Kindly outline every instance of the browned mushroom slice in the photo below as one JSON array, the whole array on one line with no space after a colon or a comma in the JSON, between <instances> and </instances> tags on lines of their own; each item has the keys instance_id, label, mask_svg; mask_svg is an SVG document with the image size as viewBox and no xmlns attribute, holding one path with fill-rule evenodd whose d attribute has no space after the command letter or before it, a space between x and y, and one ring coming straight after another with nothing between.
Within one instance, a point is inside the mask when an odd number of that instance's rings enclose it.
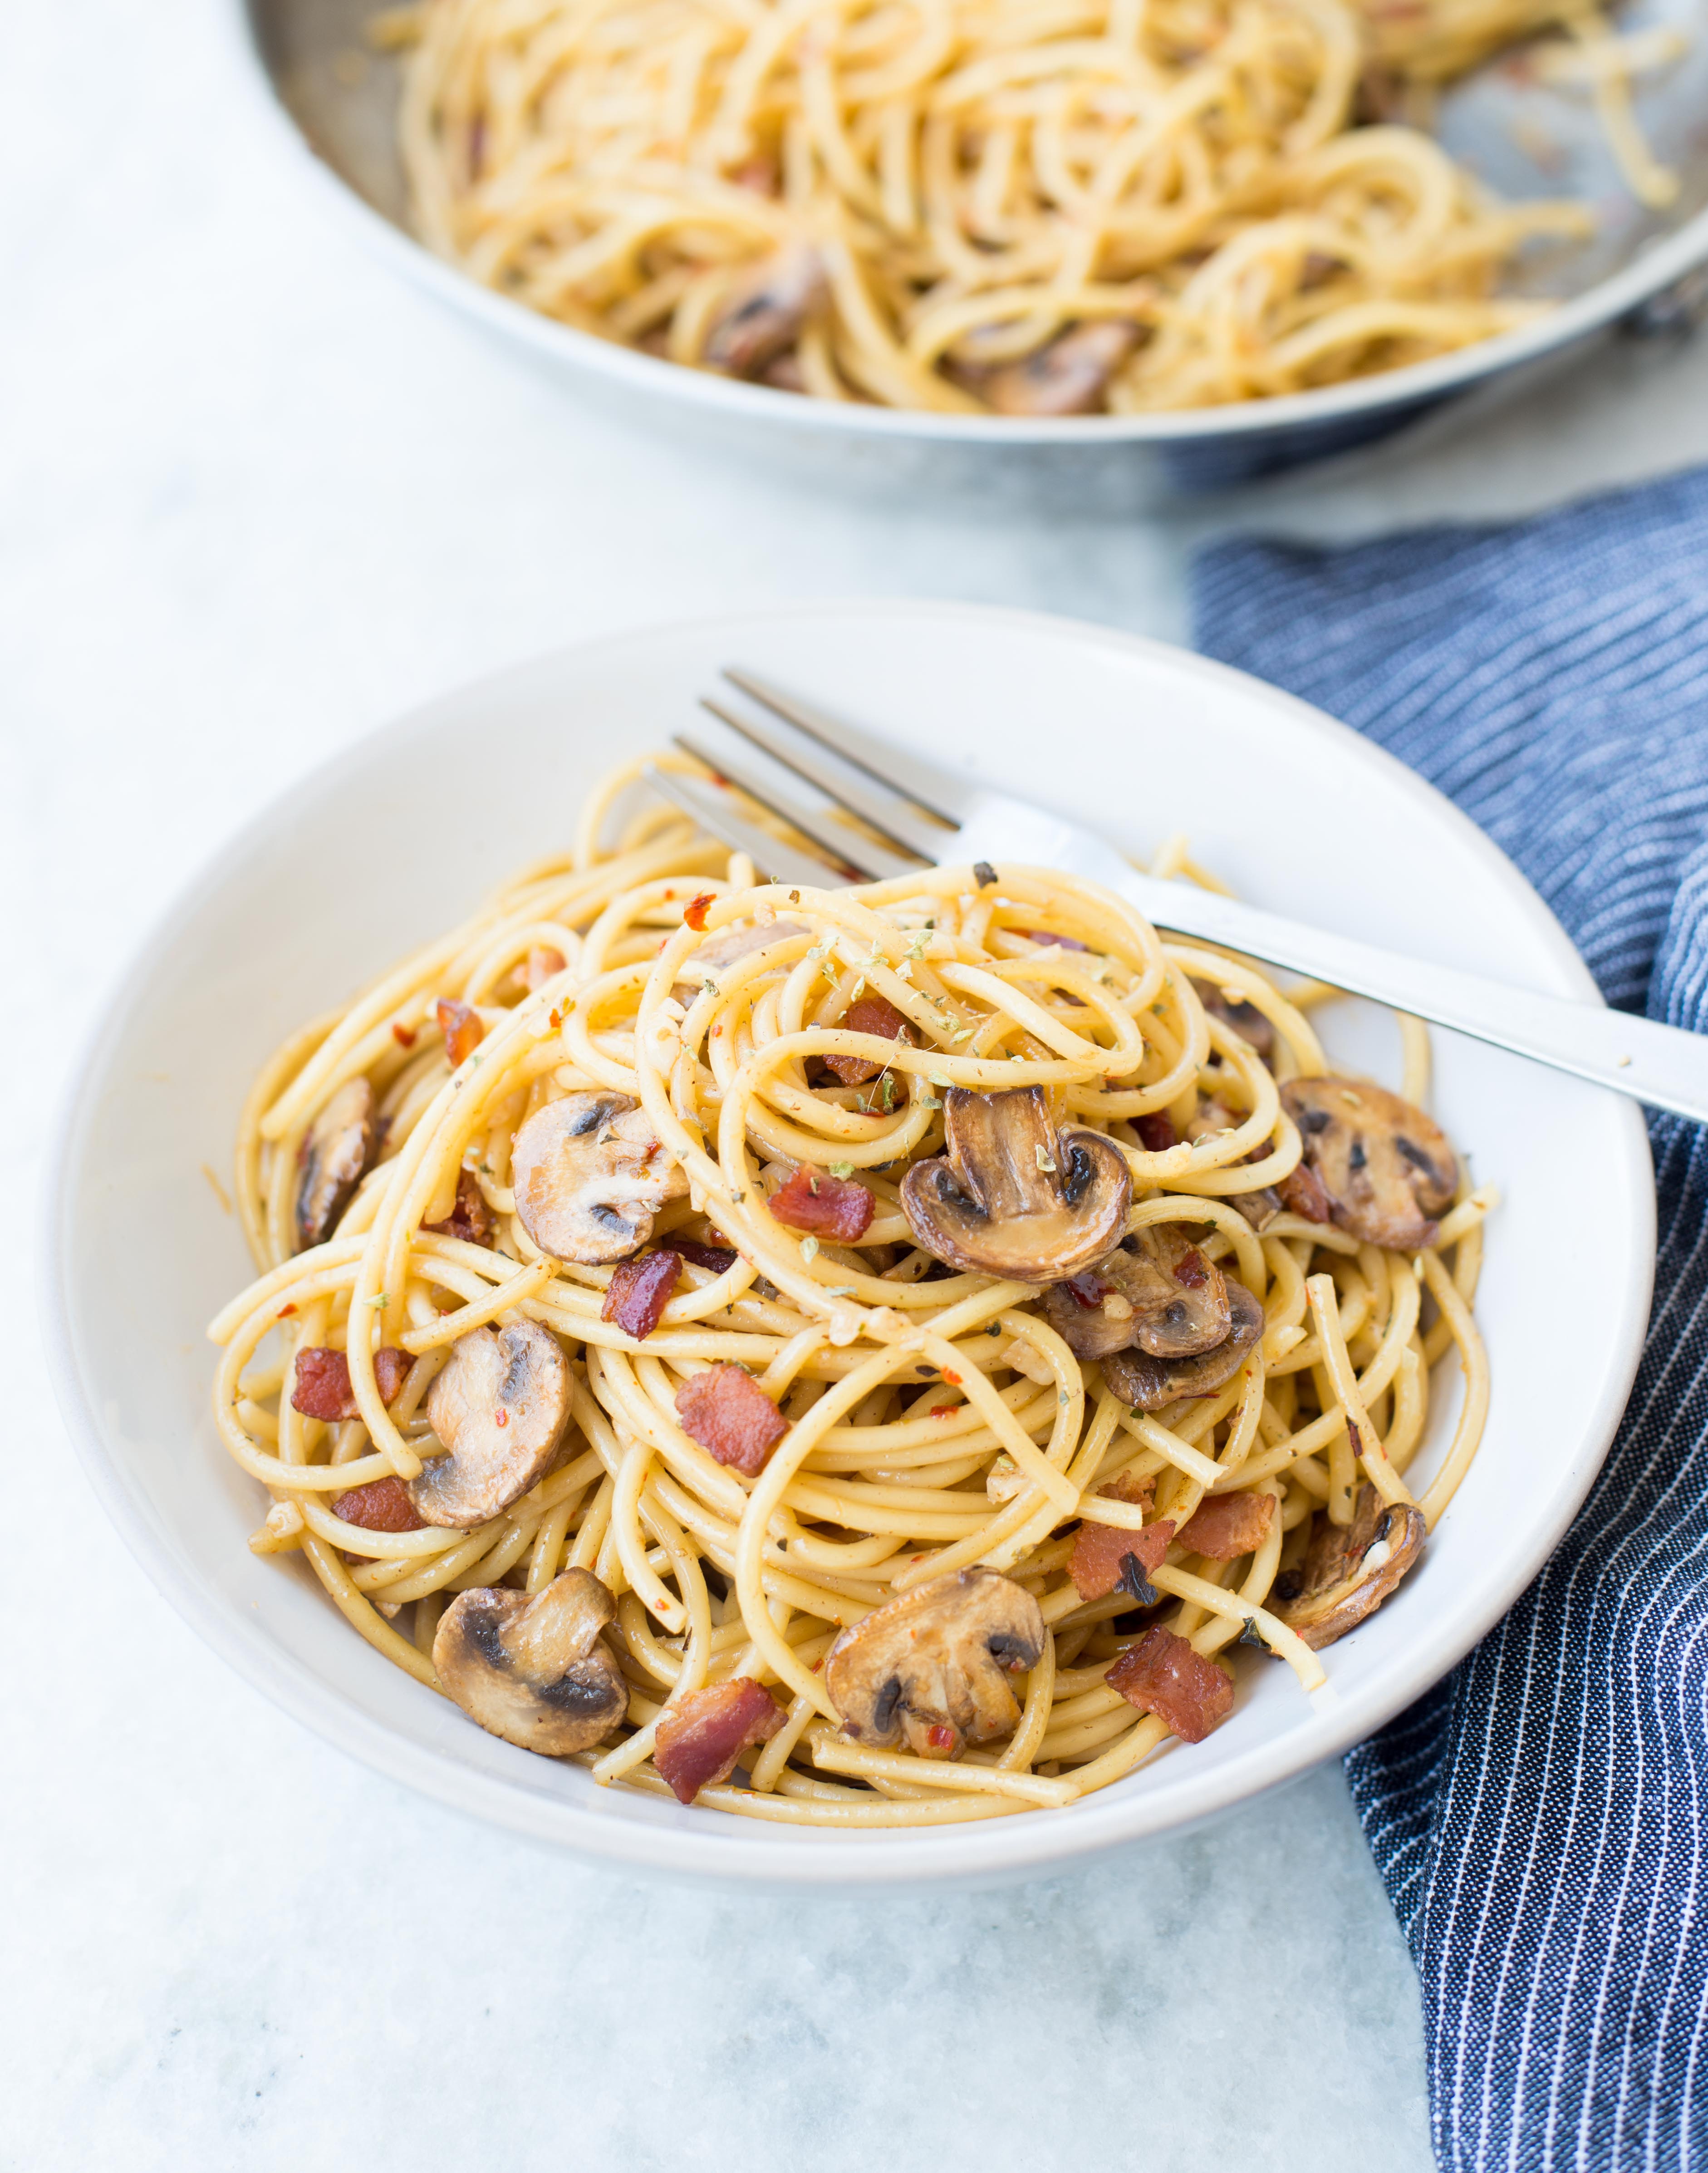
<instances>
[{"instance_id":1,"label":"browned mushroom slice","mask_svg":"<svg viewBox=\"0 0 1708 2173\"><path fill-rule=\"evenodd\" d=\"M1121 1234L1130 1194L1130 1177L1121 1150L1106 1136L1084 1130L1056 1133L1042 1087L1034 1086L987 1095L951 1087L944 1098L948 1155L914 1164L902 1183L900 1201L919 1247L958 1270L1036 1283L1063 1281L1109 1252Z\"/></svg>"},{"instance_id":2,"label":"browned mushroom slice","mask_svg":"<svg viewBox=\"0 0 1708 2173\"><path fill-rule=\"evenodd\" d=\"M1105 320L1074 326L1026 358L992 371L979 388L987 403L999 414L1053 417L1091 413L1102 410L1110 379L1139 345L1144 328L1126 321Z\"/></svg>"},{"instance_id":3,"label":"browned mushroom slice","mask_svg":"<svg viewBox=\"0 0 1708 2173\"><path fill-rule=\"evenodd\" d=\"M703 360L710 367L739 377L755 377L769 364L794 348L808 323L823 310L828 292L824 269L817 251L808 244L795 242L761 262L736 285L711 326L703 348Z\"/></svg>"},{"instance_id":4,"label":"browned mushroom slice","mask_svg":"<svg viewBox=\"0 0 1708 2173\"><path fill-rule=\"evenodd\" d=\"M783 919L768 923L754 922L721 930L704 941L685 960L682 976L673 986L672 995L685 1005L699 993L707 981L715 979L725 968L752 953L792 937L810 933L803 924Z\"/></svg>"},{"instance_id":5,"label":"browned mushroom slice","mask_svg":"<svg viewBox=\"0 0 1708 2173\"><path fill-rule=\"evenodd\" d=\"M1046 1292L1041 1310L1080 1358L1099 1358L1134 1345L1160 1357L1183 1357L1212 1350L1223 1341L1231 1329L1230 1305L1225 1278L1176 1224L1143 1227L1099 1264Z\"/></svg>"},{"instance_id":6,"label":"browned mushroom slice","mask_svg":"<svg viewBox=\"0 0 1708 2173\"><path fill-rule=\"evenodd\" d=\"M988 1567L973 1567L935 1578L884 1604L838 1636L825 1659L825 1685L849 1736L869 1746L886 1747L903 1740L913 1754L928 1758L956 1757L966 1743L980 1743L1013 1729L1021 1714L1009 1678L1033 1666L1043 1647L1044 1629L1038 1604L1023 1588Z\"/></svg>"},{"instance_id":7,"label":"browned mushroom slice","mask_svg":"<svg viewBox=\"0 0 1708 2173\"><path fill-rule=\"evenodd\" d=\"M428 1424L450 1453L430 1460L407 1489L418 1513L434 1526L468 1529L494 1516L529 1490L550 1468L568 1420L570 1399L569 1372L561 1348L551 1332L525 1318L500 1329L477 1328L455 1342L450 1361L434 1378L428 1400Z\"/></svg>"},{"instance_id":8,"label":"browned mushroom slice","mask_svg":"<svg viewBox=\"0 0 1708 2173\"><path fill-rule=\"evenodd\" d=\"M1325 1076L1292 1080L1281 1089L1282 1103L1301 1133L1305 1159L1328 1195L1334 1222L1363 1242L1397 1249L1416 1249L1434 1244L1438 1232L1435 1218L1452 1202L1457 1180L1457 1161L1449 1140L1429 1117L1404 1099L1367 1081Z\"/></svg>"},{"instance_id":9,"label":"browned mushroom slice","mask_svg":"<svg viewBox=\"0 0 1708 2173\"><path fill-rule=\"evenodd\" d=\"M1428 1533L1421 1511L1408 1504L1387 1505L1368 1481L1360 1488L1351 1524L1335 1525L1323 1511L1315 1514L1309 1545L1298 1568L1285 1572L1274 1581L1275 1613L1309 1647L1318 1650L1336 1641L1375 1611L1393 1592L1420 1556Z\"/></svg>"},{"instance_id":10,"label":"browned mushroom slice","mask_svg":"<svg viewBox=\"0 0 1708 2173\"><path fill-rule=\"evenodd\" d=\"M581 1092L546 1105L527 1119L516 1134L512 1148L512 1180L518 1216L536 1247L552 1258L588 1264L606 1264L631 1255L649 1237L657 1209L688 1191L686 1173L666 1152L643 1109L632 1097L609 1092Z\"/></svg>"},{"instance_id":11,"label":"browned mushroom slice","mask_svg":"<svg viewBox=\"0 0 1708 2173\"><path fill-rule=\"evenodd\" d=\"M297 1250L308 1249L331 1233L367 1167L375 1145L373 1089L365 1076L347 1081L330 1098L311 1124L299 1153L301 1168L295 1206Z\"/></svg>"},{"instance_id":12,"label":"browned mushroom slice","mask_svg":"<svg viewBox=\"0 0 1708 2173\"><path fill-rule=\"evenodd\" d=\"M461 1593L446 1610L435 1634L432 1658L442 1686L461 1707L488 1731L525 1749L548 1756L568 1756L596 1744L626 1714L629 1694L615 1655L601 1632L615 1616L615 1602L608 1588L588 1570L577 1566L564 1571L534 1598L505 1588L477 1588Z\"/></svg>"},{"instance_id":13,"label":"browned mushroom slice","mask_svg":"<svg viewBox=\"0 0 1708 2173\"><path fill-rule=\"evenodd\" d=\"M1231 1379L1262 1335L1265 1319L1261 1304L1237 1277L1225 1277L1231 1323L1227 1336L1215 1349L1191 1357L1170 1360L1131 1348L1114 1353L1103 1359L1103 1377L1118 1396L1133 1408L1153 1411L1182 1398L1200 1398L1215 1394Z\"/></svg>"},{"instance_id":14,"label":"browned mushroom slice","mask_svg":"<svg viewBox=\"0 0 1708 2173\"><path fill-rule=\"evenodd\" d=\"M1204 1099L1185 1128L1185 1137L1195 1141L1236 1129L1246 1119L1218 1097ZM1260 1187L1247 1192L1228 1194L1229 1203L1237 1208L1253 1227L1262 1231L1282 1210L1285 1203L1280 1192L1271 1187ZM1246 1165L1267 1160L1274 1150L1267 1140L1242 1159Z\"/></svg>"},{"instance_id":15,"label":"browned mushroom slice","mask_svg":"<svg viewBox=\"0 0 1708 2173\"><path fill-rule=\"evenodd\" d=\"M1274 1025L1257 1006L1237 996L1230 998L1217 986L1194 980L1194 989L1204 1009L1238 1034L1266 1061L1274 1052L1275 1036Z\"/></svg>"}]
</instances>

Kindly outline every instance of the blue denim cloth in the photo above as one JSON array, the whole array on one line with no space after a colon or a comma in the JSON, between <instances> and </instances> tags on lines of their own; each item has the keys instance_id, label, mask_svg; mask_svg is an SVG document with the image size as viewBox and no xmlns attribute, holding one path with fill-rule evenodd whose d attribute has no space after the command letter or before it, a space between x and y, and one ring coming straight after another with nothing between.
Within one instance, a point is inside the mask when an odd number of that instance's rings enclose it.
<instances>
[{"instance_id":1,"label":"blue denim cloth","mask_svg":"<svg viewBox=\"0 0 1708 2173\"><path fill-rule=\"evenodd\" d=\"M1708 1136L1678 1119L1651 1117L1660 1209L1655 1313L1631 1400L1603 1473L1560 1550L1509 1615L1446 1681L1346 1761L1357 1810L1420 1974L1436 2155L1443 2169L1585 2169L1607 2173L1708 2166ZM1195 568L1195 632L1202 650L1274 682L1350 723L1447 792L1522 867L1572 935L1612 1003L1708 1031L1708 472L1698 472L1507 529L1440 529L1328 552L1238 541L1209 548Z\"/></svg>"}]
</instances>

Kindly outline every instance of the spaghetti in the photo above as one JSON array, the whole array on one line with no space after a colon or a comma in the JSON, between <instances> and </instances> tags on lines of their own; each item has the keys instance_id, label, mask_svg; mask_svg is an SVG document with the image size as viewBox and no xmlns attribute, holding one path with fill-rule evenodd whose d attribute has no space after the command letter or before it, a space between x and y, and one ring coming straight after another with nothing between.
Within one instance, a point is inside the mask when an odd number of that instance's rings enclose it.
<instances>
[{"instance_id":1,"label":"spaghetti","mask_svg":"<svg viewBox=\"0 0 1708 2173\"><path fill-rule=\"evenodd\" d=\"M1576 0L1437 0L1420 8L1324 0L431 0L380 19L381 40L408 45L399 137L418 231L432 248L484 283L577 328L675 360L817 396L953 414L1145 413L1293 393L1450 352L1522 324L1544 305L1498 291L1526 242L1592 230L1584 204L1495 205L1429 135L1404 125L1355 126L1355 116L1431 87L1510 38L1551 21L1596 44L1597 89L1626 167L1651 202L1667 183L1635 134L1614 42Z\"/></svg>"},{"instance_id":2,"label":"spaghetti","mask_svg":"<svg viewBox=\"0 0 1708 2173\"><path fill-rule=\"evenodd\" d=\"M1486 1410L1488 1369L1471 1315L1489 1208L1422 1112L1428 1045L1408 1022L1404 1102L1369 1082L1332 1080L1305 1007L1247 962L1159 935L1112 892L1047 870L934 869L851 889L779 888L655 801L633 812L634 767L593 798L573 852L530 869L479 914L288 1040L257 1078L241 1121L234 1193L260 1272L213 1324L221 1437L272 1499L256 1550L301 1554L353 1627L387 1658L500 1734L583 1759L601 1781L690 1795L725 1811L836 1828L923 1825L1066 1804L1130 1771L1175 1733L1196 1740L1232 1703L1236 1641L1278 1656L1308 1690L1325 1680L1317 1653L1393 1590L1466 1472ZM1464 1375L1457 1426L1436 1475L1414 1498L1407 1475L1454 1354Z\"/></svg>"}]
</instances>

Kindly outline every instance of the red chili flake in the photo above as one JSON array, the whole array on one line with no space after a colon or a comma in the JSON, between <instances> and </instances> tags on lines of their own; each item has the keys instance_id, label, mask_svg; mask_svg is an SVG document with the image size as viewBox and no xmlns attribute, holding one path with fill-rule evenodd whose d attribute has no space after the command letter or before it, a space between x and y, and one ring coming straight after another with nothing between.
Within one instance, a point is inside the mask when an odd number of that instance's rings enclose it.
<instances>
[{"instance_id":1,"label":"red chili flake","mask_svg":"<svg viewBox=\"0 0 1708 2173\"><path fill-rule=\"evenodd\" d=\"M1166 1113L1159 1112L1135 1119L1135 1129L1145 1148L1150 1152L1161 1152L1177 1145L1177 1135L1172 1120Z\"/></svg>"},{"instance_id":2,"label":"red chili flake","mask_svg":"<svg viewBox=\"0 0 1708 2173\"><path fill-rule=\"evenodd\" d=\"M843 1243L855 1242L865 1234L872 1220L875 1208L874 1194L860 1184L811 1171L803 1164L768 1201L772 1216L784 1227L825 1237Z\"/></svg>"},{"instance_id":3,"label":"red chili flake","mask_svg":"<svg viewBox=\"0 0 1708 2173\"><path fill-rule=\"evenodd\" d=\"M1208 1281L1208 1268L1201 1254L1194 1248L1189 1248L1181 1258L1173 1269L1174 1279L1184 1286L1193 1288L1200 1287Z\"/></svg>"},{"instance_id":4,"label":"red chili flake","mask_svg":"<svg viewBox=\"0 0 1708 2173\"><path fill-rule=\"evenodd\" d=\"M373 1531L401 1533L425 1529L424 1520L418 1515L404 1485L393 1475L334 1496L332 1503L333 1512L347 1523Z\"/></svg>"},{"instance_id":5,"label":"red chili flake","mask_svg":"<svg viewBox=\"0 0 1708 2173\"><path fill-rule=\"evenodd\" d=\"M683 922L689 927L698 932L703 932L705 927L707 910L715 900L715 893L698 893L691 900L684 909Z\"/></svg>"},{"instance_id":6,"label":"red chili flake","mask_svg":"<svg viewBox=\"0 0 1708 2173\"><path fill-rule=\"evenodd\" d=\"M934 1420L952 1416L962 1407L959 1405L936 1405L930 1407L929 1414Z\"/></svg>"},{"instance_id":7,"label":"red chili flake","mask_svg":"<svg viewBox=\"0 0 1708 2173\"><path fill-rule=\"evenodd\" d=\"M1096 1275L1088 1272L1083 1272L1067 1280L1064 1286L1075 1304L1084 1309L1095 1310L1100 1308L1106 1288Z\"/></svg>"},{"instance_id":8,"label":"red chili flake","mask_svg":"<svg viewBox=\"0 0 1708 2173\"><path fill-rule=\"evenodd\" d=\"M937 1723L928 1730L928 1742L933 1749L947 1754L954 1749L957 1732L951 1727Z\"/></svg>"},{"instance_id":9,"label":"red chili flake","mask_svg":"<svg viewBox=\"0 0 1708 2173\"><path fill-rule=\"evenodd\" d=\"M495 1423L500 1428L507 1426L509 1421L508 1411L502 1406L498 1406L494 1412Z\"/></svg>"},{"instance_id":10,"label":"red chili flake","mask_svg":"<svg viewBox=\"0 0 1708 2173\"><path fill-rule=\"evenodd\" d=\"M295 1315L299 1309L294 1302L287 1304L279 1309L278 1318Z\"/></svg>"},{"instance_id":11,"label":"red chili flake","mask_svg":"<svg viewBox=\"0 0 1708 2173\"><path fill-rule=\"evenodd\" d=\"M775 1404L741 1366L724 1361L708 1367L685 1382L675 1398L678 1415L686 1432L721 1463L757 1477L770 1453L788 1431L789 1423Z\"/></svg>"},{"instance_id":12,"label":"red chili flake","mask_svg":"<svg viewBox=\"0 0 1708 2173\"><path fill-rule=\"evenodd\" d=\"M454 1069L461 1065L473 1051L485 1034L485 1028L475 1008L455 1000L439 999L435 1005L435 1017L444 1037L447 1059Z\"/></svg>"},{"instance_id":13,"label":"red chili flake","mask_svg":"<svg viewBox=\"0 0 1708 2173\"><path fill-rule=\"evenodd\" d=\"M400 1046L407 1049L413 1047L418 1037L418 1029L408 1027L397 1022L393 1022L391 1029L392 1035Z\"/></svg>"},{"instance_id":14,"label":"red chili flake","mask_svg":"<svg viewBox=\"0 0 1708 2173\"><path fill-rule=\"evenodd\" d=\"M673 1248L655 1250L642 1259L621 1261L614 1269L601 1309L601 1319L618 1325L626 1335L643 1341L655 1328L681 1275L682 1255Z\"/></svg>"},{"instance_id":15,"label":"red chili flake","mask_svg":"<svg viewBox=\"0 0 1708 2173\"><path fill-rule=\"evenodd\" d=\"M956 1372L946 1368L943 1370L941 1377L946 1384L954 1387L962 1386L962 1378Z\"/></svg>"},{"instance_id":16,"label":"red chili flake","mask_svg":"<svg viewBox=\"0 0 1708 2173\"><path fill-rule=\"evenodd\" d=\"M554 1032L560 1029L563 1022L561 1009L554 1007L548 1015L548 1024Z\"/></svg>"}]
</instances>

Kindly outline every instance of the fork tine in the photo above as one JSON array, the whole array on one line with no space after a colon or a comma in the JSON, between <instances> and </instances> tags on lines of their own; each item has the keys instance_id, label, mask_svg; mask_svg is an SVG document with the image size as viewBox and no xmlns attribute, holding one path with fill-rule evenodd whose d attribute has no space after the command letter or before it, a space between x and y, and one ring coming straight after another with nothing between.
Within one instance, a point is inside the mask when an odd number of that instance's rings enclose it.
<instances>
[{"instance_id":1,"label":"fork tine","mask_svg":"<svg viewBox=\"0 0 1708 2173\"><path fill-rule=\"evenodd\" d=\"M828 868L821 860L780 841L739 815L728 795L703 779L648 764L643 774L648 785L709 833L733 848L747 853L762 875L772 882L809 885L816 887L841 886L849 879L843 871Z\"/></svg>"},{"instance_id":2,"label":"fork tine","mask_svg":"<svg viewBox=\"0 0 1708 2173\"><path fill-rule=\"evenodd\" d=\"M725 666L722 676L751 698L848 763L864 771L878 785L904 795L926 812L956 827L975 795L974 790L919 758L774 687L742 668Z\"/></svg>"},{"instance_id":3,"label":"fork tine","mask_svg":"<svg viewBox=\"0 0 1708 2173\"><path fill-rule=\"evenodd\" d=\"M921 813L892 788L875 789L865 773L849 762L833 761L795 729L781 730L767 720L747 715L717 698L701 696L702 707L832 800L839 802L909 853L931 860L940 858L955 835Z\"/></svg>"},{"instance_id":4,"label":"fork tine","mask_svg":"<svg viewBox=\"0 0 1708 2173\"><path fill-rule=\"evenodd\" d=\"M825 811L810 806L764 774L684 731L674 735L676 743L716 773L726 776L745 793L784 819L826 854L875 880L917 871L918 856L903 858L836 822Z\"/></svg>"}]
</instances>

